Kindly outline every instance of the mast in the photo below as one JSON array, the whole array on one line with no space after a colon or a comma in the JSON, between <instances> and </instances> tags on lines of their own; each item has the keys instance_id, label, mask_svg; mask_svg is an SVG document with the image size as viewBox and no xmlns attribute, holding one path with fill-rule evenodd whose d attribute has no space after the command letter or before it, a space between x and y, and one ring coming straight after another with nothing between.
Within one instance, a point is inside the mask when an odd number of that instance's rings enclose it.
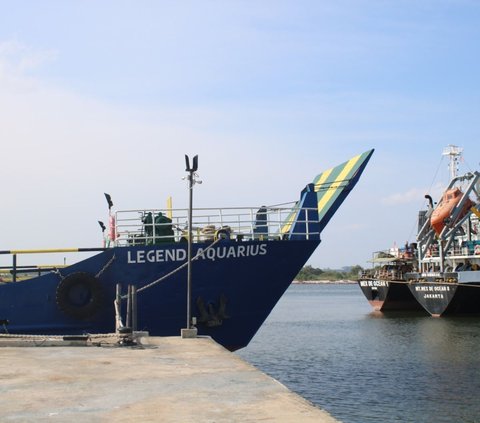
<instances>
[{"instance_id":1,"label":"mast","mask_svg":"<svg viewBox=\"0 0 480 423\"><path fill-rule=\"evenodd\" d=\"M457 177L458 171L458 166L459 160L462 156L463 148L451 144L444 148L442 155L445 156L449 156L450 181Z\"/></svg>"}]
</instances>

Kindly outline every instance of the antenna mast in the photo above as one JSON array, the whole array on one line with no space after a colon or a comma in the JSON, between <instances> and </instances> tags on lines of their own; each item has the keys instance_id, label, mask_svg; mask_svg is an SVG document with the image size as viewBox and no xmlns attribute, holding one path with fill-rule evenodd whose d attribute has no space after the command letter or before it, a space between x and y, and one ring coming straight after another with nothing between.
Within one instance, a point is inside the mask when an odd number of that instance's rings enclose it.
<instances>
[{"instance_id":1,"label":"antenna mast","mask_svg":"<svg viewBox=\"0 0 480 423\"><path fill-rule=\"evenodd\" d=\"M442 155L445 156L449 156L449 160L450 180L452 180L457 176L458 172L458 163L461 156L462 156L463 148L451 144L444 148Z\"/></svg>"}]
</instances>

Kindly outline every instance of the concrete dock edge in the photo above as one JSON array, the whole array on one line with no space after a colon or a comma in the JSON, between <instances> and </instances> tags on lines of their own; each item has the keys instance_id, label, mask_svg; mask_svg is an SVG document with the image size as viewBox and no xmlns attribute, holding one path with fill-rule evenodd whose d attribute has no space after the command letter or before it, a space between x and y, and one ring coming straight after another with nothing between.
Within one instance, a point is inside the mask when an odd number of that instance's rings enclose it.
<instances>
[{"instance_id":1,"label":"concrete dock edge","mask_svg":"<svg viewBox=\"0 0 480 423\"><path fill-rule=\"evenodd\" d=\"M100 346L59 346L27 348L0 341L0 421L43 422L89 422L93 421L112 422L299 422L333 423L337 421L326 412L316 407L275 380L226 350L209 338L141 337L139 346L127 347L106 342Z\"/></svg>"}]
</instances>

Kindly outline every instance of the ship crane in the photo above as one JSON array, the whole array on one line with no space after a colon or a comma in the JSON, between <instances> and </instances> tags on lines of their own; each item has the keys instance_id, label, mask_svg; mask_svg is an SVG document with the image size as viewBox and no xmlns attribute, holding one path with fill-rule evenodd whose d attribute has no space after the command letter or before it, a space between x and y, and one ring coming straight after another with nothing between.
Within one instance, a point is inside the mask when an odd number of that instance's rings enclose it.
<instances>
[{"instance_id":1,"label":"ship crane","mask_svg":"<svg viewBox=\"0 0 480 423\"><path fill-rule=\"evenodd\" d=\"M420 230L417 239L419 247L418 249L419 263L424 266L430 264L431 260L428 256L432 249L438 247L438 255L440 271L444 272L444 259L447 252L452 246L456 236L470 216L472 211L476 212L474 205L469 196L472 191L476 194L478 200L479 195L478 186L480 183L480 173L477 171L473 172L468 172L464 175L458 177L458 164L464 149L453 145L449 145L443 150L443 155L449 157L450 181L441 199L434 210L430 210L427 219ZM461 194L455 200L453 205L448 205L449 198L448 194L456 190ZM455 185L461 182L469 182L464 192L458 190ZM441 224L435 228L433 222L434 214L441 217Z\"/></svg>"}]
</instances>

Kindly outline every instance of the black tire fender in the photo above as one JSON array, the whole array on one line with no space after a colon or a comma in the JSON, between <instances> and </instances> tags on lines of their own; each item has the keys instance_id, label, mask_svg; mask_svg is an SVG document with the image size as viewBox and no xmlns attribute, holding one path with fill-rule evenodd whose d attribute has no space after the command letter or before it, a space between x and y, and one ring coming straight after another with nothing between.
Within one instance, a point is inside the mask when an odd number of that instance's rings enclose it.
<instances>
[{"instance_id":1,"label":"black tire fender","mask_svg":"<svg viewBox=\"0 0 480 423\"><path fill-rule=\"evenodd\" d=\"M60 310L66 315L73 318L81 320L90 320L102 308L104 301L104 290L99 280L92 274L85 272L75 272L63 278L57 287L56 294L56 303Z\"/></svg>"}]
</instances>

